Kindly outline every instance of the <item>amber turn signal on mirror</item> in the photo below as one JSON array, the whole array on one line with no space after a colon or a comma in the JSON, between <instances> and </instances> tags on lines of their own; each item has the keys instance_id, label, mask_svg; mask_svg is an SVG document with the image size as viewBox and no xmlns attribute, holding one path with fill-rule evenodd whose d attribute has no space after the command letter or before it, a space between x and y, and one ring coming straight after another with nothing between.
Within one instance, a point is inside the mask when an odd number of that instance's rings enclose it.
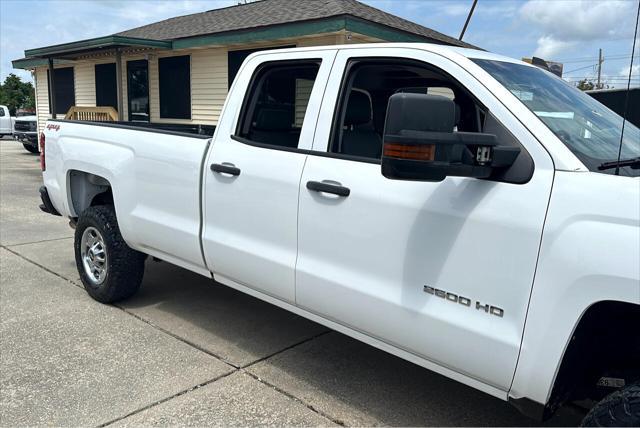
<instances>
[{"instance_id":1,"label":"amber turn signal on mirror","mask_svg":"<svg viewBox=\"0 0 640 428\"><path fill-rule=\"evenodd\" d=\"M411 160L428 161L433 161L435 158L435 145L431 144L410 144L388 143L384 143L384 156L388 157Z\"/></svg>"}]
</instances>

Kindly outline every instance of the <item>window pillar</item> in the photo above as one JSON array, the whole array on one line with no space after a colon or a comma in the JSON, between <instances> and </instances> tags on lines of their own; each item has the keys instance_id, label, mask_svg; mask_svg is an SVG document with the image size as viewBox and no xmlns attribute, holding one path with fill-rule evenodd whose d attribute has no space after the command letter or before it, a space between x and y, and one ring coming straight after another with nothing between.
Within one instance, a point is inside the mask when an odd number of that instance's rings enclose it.
<instances>
[{"instance_id":1,"label":"window pillar","mask_svg":"<svg viewBox=\"0 0 640 428\"><path fill-rule=\"evenodd\" d=\"M115 52L116 60L116 82L117 92L118 120L123 122L123 98L122 75L122 63L121 52L119 48L116 48L116 54Z\"/></svg>"},{"instance_id":2,"label":"window pillar","mask_svg":"<svg viewBox=\"0 0 640 428\"><path fill-rule=\"evenodd\" d=\"M56 113L55 90L55 82L54 73L53 58L49 57L48 60L48 67L49 73L48 92L51 109L50 113L53 119L56 119Z\"/></svg>"}]
</instances>

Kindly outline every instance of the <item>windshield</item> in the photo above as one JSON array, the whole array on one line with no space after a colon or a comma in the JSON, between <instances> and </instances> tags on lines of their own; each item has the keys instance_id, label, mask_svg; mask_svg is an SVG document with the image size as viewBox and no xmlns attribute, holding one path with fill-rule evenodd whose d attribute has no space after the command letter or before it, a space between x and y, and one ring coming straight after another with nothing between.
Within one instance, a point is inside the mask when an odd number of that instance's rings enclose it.
<instances>
[{"instance_id":1,"label":"windshield","mask_svg":"<svg viewBox=\"0 0 640 428\"><path fill-rule=\"evenodd\" d=\"M623 118L596 100L553 75L538 68L519 64L491 60L473 59L476 64L480 66L518 98L526 106L544 122L547 126L591 171L613 174L615 169L599 171L598 166L605 162L617 161ZM640 157L640 130L626 120L620 160ZM640 175L640 170L629 167L622 167L619 174L636 176Z\"/></svg>"}]
</instances>

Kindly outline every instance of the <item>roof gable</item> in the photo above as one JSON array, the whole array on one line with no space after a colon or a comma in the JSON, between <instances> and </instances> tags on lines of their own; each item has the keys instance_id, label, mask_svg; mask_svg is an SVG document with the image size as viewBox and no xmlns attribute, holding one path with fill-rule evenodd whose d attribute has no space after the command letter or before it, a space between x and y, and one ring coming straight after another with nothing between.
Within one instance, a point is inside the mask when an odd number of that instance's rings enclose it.
<instances>
[{"instance_id":1,"label":"roof gable","mask_svg":"<svg viewBox=\"0 0 640 428\"><path fill-rule=\"evenodd\" d=\"M437 42L459 46L472 47L456 39L354 0L298 0L294 2L290 0L263 0L255 2L172 18L118 33L117 36L133 37L157 40L172 40L237 31L256 29L263 27L319 20L343 16L350 16L358 18Z\"/></svg>"},{"instance_id":2,"label":"roof gable","mask_svg":"<svg viewBox=\"0 0 640 428\"><path fill-rule=\"evenodd\" d=\"M163 49L179 49L217 45L248 43L259 41L298 37L315 34L347 31L367 35L380 40L395 42L426 42L478 49L477 47L354 0L262 0L254 2L172 18L108 36L34 49L26 50L24 59L12 61L15 68L28 68L36 65L35 59L52 57L70 59L89 51L98 51L127 46L152 47Z\"/></svg>"}]
</instances>

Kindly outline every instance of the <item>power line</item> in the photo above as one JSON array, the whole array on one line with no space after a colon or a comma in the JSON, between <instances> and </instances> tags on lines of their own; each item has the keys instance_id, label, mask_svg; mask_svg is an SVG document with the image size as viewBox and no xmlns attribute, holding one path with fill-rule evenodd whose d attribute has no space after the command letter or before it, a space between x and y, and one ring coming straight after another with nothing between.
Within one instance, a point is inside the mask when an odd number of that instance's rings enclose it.
<instances>
[{"instance_id":1,"label":"power line","mask_svg":"<svg viewBox=\"0 0 640 428\"><path fill-rule=\"evenodd\" d=\"M558 62L561 62L565 64L569 63L578 62L587 62L592 61L590 62L597 61L599 57L582 57L580 58L571 58L563 60L558 59ZM613 54L606 58L607 59L620 59L629 58L632 56L628 54Z\"/></svg>"},{"instance_id":2,"label":"power line","mask_svg":"<svg viewBox=\"0 0 640 428\"><path fill-rule=\"evenodd\" d=\"M578 61L564 61L560 60L556 61L565 64L569 64L576 63L576 64L588 62L593 62L598 60L597 56L594 58L590 58ZM626 56L622 56L618 57L610 56L605 57L605 60L615 61L624 60L630 58L630 55Z\"/></svg>"},{"instance_id":3,"label":"power line","mask_svg":"<svg viewBox=\"0 0 640 428\"><path fill-rule=\"evenodd\" d=\"M585 69L597 66L597 64L591 64L587 66L586 66L571 70L572 71L567 71L563 73L564 75L564 73L568 74L571 73Z\"/></svg>"},{"instance_id":4,"label":"power line","mask_svg":"<svg viewBox=\"0 0 640 428\"><path fill-rule=\"evenodd\" d=\"M627 76L620 74L611 74L607 75L602 75L602 78L611 78L615 79L619 78L623 79L627 79ZM584 75L570 76L564 76L562 77L571 78L585 78L596 77L592 75L586 75L582 74ZM632 78L640 78L640 75L636 72L632 74ZM625 72L626 74L626 69Z\"/></svg>"},{"instance_id":5,"label":"power line","mask_svg":"<svg viewBox=\"0 0 640 428\"><path fill-rule=\"evenodd\" d=\"M597 59L596 57L590 56L588 57L581 57L567 58L566 61L578 60L589 59ZM626 56L630 57L631 55L627 53L618 53L610 55L613 57Z\"/></svg>"},{"instance_id":6,"label":"power line","mask_svg":"<svg viewBox=\"0 0 640 428\"><path fill-rule=\"evenodd\" d=\"M625 80L625 82L628 78L629 77L621 76L602 76L601 78L604 80ZM592 75L590 76L563 76L563 78L568 79L594 79L597 77ZM636 80L640 79L640 77L638 77L632 76L632 80Z\"/></svg>"}]
</instances>

